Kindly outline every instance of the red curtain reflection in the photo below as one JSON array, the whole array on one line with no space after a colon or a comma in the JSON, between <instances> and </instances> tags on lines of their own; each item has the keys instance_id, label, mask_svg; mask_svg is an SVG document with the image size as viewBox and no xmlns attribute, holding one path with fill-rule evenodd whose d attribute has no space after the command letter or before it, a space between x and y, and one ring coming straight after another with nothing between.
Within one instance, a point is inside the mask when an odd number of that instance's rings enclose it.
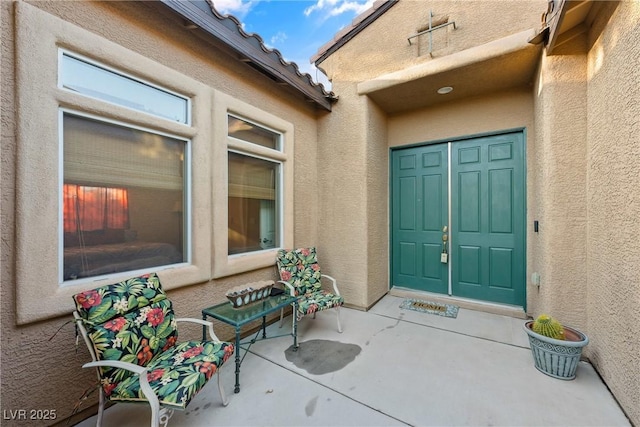
<instances>
[{"instance_id":1,"label":"red curtain reflection","mask_svg":"<svg viewBox=\"0 0 640 427\"><path fill-rule=\"evenodd\" d=\"M64 232L88 231L110 229L129 229L128 201L128 194L126 189L118 188L92 187L69 184L64 184Z\"/></svg>"}]
</instances>

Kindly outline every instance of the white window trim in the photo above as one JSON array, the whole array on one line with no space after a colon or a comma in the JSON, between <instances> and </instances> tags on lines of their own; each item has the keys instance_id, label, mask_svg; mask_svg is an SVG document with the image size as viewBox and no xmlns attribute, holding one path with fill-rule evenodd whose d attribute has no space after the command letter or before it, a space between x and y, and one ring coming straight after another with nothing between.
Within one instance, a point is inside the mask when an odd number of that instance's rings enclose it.
<instances>
[{"instance_id":1,"label":"white window trim","mask_svg":"<svg viewBox=\"0 0 640 427\"><path fill-rule=\"evenodd\" d=\"M160 86L144 79L94 60L86 56L64 48L59 48L58 60L58 64L62 64L63 56L68 56L87 63L97 68L100 68L111 73L125 77L149 87L185 100L186 102L186 122L177 122L191 127L191 115L192 109L191 100L182 94ZM103 102L114 105L118 105L133 111L140 111L158 118L171 121L171 120L165 117L133 108L106 100L102 99L86 94L81 95ZM62 72L58 72L58 85L59 89L73 93L78 93L70 89L65 88L62 79Z\"/></svg>"},{"instance_id":2,"label":"white window trim","mask_svg":"<svg viewBox=\"0 0 640 427\"><path fill-rule=\"evenodd\" d=\"M276 155L283 152L283 145L282 136L281 136L277 147L274 149L231 136L227 132L227 136L229 140L228 144L230 145L236 142L251 144L245 147L249 151L258 150L261 148L267 149L269 153L272 153L268 155ZM277 134L281 134L280 132L269 127L237 114L231 113L229 111L227 115L246 122L261 128ZM227 125L228 127L228 120Z\"/></svg>"},{"instance_id":3,"label":"white window trim","mask_svg":"<svg viewBox=\"0 0 640 427\"><path fill-rule=\"evenodd\" d=\"M192 261L190 265L178 265L152 269L159 272L165 289L208 281L211 275L211 216L212 208L210 187L211 155L211 88L174 70L23 2L16 3L16 75L18 100L16 194L16 323L24 324L70 313L73 295L84 290L115 282L131 276L131 272L115 274L80 284L62 287L59 278L59 194L60 154L58 113L61 107L80 112L88 112L99 117L145 127L191 140L192 147L191 230ZM100 56L95 60L132 75L171 89L193 100L192 126L181 124L75 93L60 88L57 81L59 46L89 57L96 51Z\"/></svg>"},{"instance_id":4,"label":"white window trim","mask_svg":"<svg viewBox=\"0 0 640 427\"><path fill-rule=\"evenodd\" d=\"M291 123L249 104L245 103L219 91L215 91L213 103L214 107L213 164L213 231L213 248L212 277L219 278L267 267L274 266L277 251L282 247L293 247L293 224L294 143L294 127ZM280 204L280 247L232 255L228 255L228 154L229 150L264 158L268 160L281 162L282 168L280 187L281 191ZM228 136L228 114L252 122L281 134L281 150L275 150ZM217 143L222 140L226 143Z\"/></svg>"}]
</instances>

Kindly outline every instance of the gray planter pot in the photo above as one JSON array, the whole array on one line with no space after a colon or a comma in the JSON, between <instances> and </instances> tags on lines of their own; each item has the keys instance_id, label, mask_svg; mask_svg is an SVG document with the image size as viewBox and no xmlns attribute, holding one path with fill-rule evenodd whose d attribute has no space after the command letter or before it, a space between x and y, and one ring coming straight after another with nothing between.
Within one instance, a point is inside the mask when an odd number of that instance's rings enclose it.
<instances>
[{"instance_id":1,"label":"gray planter pot","mask_svg":"<svg viewBox=\"0 0 640 427\"><path fill-rule=\"evenodd\" d=\"M528 335L535 366L537 369L545 374L558 379L569 380L574 379L578 363L580 359L583 347L587 345L589 341L588 337L580 331L564 326L565 332L566 340L559 340L547 337L534 332L531 328L533 321L529 321L524 324L524 329Z\"/></svg>"}]
</instances>

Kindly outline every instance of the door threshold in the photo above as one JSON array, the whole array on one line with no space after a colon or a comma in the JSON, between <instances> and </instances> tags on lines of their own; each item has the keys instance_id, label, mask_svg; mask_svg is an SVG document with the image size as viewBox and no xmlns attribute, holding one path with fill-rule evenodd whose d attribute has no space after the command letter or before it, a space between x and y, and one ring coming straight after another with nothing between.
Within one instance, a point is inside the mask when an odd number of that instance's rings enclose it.
<instances>
[{"instance_id":1,"label":"door threshold","mask_svg":"<svg viewBox=\"0 0 640 427\"><path fill-rule=\"evenodd\" d=\"M522 307L476 300L439 294L430 292L422 291L399 287L392 287L389 292L389 295L403 298L426 299L430 301L447 304L454 304L462 308L522 319L528 319L528 316Z\"/></svg>"}]
</instances>

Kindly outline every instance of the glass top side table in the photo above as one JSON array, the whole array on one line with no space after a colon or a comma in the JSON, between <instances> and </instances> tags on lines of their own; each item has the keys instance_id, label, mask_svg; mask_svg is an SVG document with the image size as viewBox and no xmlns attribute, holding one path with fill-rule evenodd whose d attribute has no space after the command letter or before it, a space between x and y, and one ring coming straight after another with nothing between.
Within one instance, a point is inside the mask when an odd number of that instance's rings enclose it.
<instances>
[{"instance_id":1,"label":"glass top side table","mask_svg":"<svg viewBox=\"0 0 640 427\"><path fill-rule=\"evenodd\" d=\"M267 339L266 332L266 316L269 314L293 305L292 324L292 333L274 336L268 338L274 338L288 335L293 336L293 347L295 352L298 348L297 337L297 321L295 313L297 308L297 298L286 294L282 294L275 296L271 296L263 300L258 301L242 307L235 308L227 301L202 310L202 318L205 320L210 317L223 322L235 328L235 360L236 368L235 372L236 380L234 392L239 394L240 388L239 380L241 364L250 346L257 341L261 329L262 331L262 339ZM247 342L243 343L240 342L241 330L243 326L262 317L262 326L254 338ZM241 359L240 355L241 345L246 345L245 354ZM206 340L206 327L203 325L203 340Z\"/></svg>"}]
</instances>

